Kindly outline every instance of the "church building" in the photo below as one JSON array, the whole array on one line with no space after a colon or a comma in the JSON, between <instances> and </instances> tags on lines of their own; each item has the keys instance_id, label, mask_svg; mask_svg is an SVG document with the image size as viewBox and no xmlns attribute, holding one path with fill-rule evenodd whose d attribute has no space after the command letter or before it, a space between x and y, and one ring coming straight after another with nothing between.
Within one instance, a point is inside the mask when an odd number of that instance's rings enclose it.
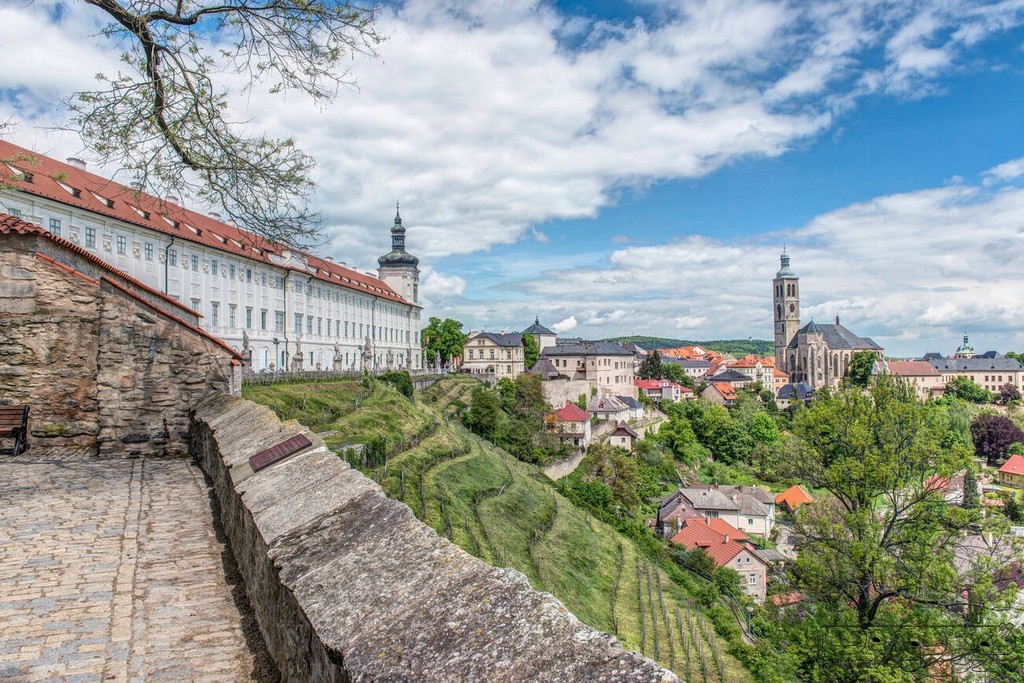
<instances>
[{"instance_id":1,"label":"church building","mask_svg":"<svg viewBox=\"0 0 1024 683\"><path fill-rule=\"evenodd\" d=\"M814 389L837 386L846 374L852 355L859 351L868 351L882 357L883 349L870 338L860 337L841 325L837 314L834 324L819 324L812 321L801 327L800 322L800 302L799 279L790 266L790 257L784 250L780 257L780 268L773 283L775 363L777 368L788 374L791 382L807 384Z\"/></svg>"}]
</instances>

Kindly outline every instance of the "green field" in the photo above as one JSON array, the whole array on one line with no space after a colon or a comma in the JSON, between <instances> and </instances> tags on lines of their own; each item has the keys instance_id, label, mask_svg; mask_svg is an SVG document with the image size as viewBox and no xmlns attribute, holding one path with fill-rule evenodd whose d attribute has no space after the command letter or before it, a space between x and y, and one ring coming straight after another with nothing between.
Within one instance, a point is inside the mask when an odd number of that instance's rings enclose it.
<instances>
[{"instance_id":1,"label":"green field","mask_svg":"<svg viewBox=\"0 0 1024 683\"><path fill-rule=\"evenodd\" d=\"M284 419L297 419L319 432L334 432L325 439L331 446L385 439L387 456L363 469L392 497L407 503L420 519L470 553L494 565L521 571L535 588L554 594L583 622L617 636L627 647L648 655L690 683L752 680L748 672L725 651L726 646L687 594L639 551L632 541L559 495L536 467L521 462L464 429L453 416L466 405L477 380L456 376L439 381L411 402L383 384L364 385L360 379L328 383L245 387L242 396L270 406Z\"/></svg>"}]
</instances>

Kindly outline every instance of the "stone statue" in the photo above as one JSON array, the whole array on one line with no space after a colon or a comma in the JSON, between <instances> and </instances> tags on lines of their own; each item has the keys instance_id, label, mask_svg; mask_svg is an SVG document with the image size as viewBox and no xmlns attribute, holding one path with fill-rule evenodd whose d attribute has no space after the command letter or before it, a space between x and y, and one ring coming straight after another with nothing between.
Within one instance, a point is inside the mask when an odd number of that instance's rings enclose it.
<instances>
[{"instance_id":1,"label":"stone statue","mask_svg":"<svg viewBox=\"0 0 1024 683\"><path fill-rule=\"evenodd\" d=\"M243 362L246 367L251 368L252 364L252 350L250 346L250 341L246 331L243 330L241 355L243 356Z\"/></svg>"},{"instance_id":2,"label":"stone statue","mask_svg":"<svg viewBox=\"0 0 1024 683\"><path fill-rule=\"evenodd\" d=\"M302 369L303 361L303 357L301 349L301 342L296 340L296 351L292 358L292 363L291 372L300 372Z\"/></svg>"},{"instance_id":3,"label":"stone statue","mask_svg":"<svg viewBox=\"0 0 1024 683\"><path fill-rule=\"evenodd\" d=\"M344 360L340 347L336 341L333 346L333 353L332 366L334 370L339 371L343 369L343 364Z\"/></svg>"},{"instance_id":4,"label":"stone statue","mask_svg":"<svg viewBox=\"0 0 1024 683\"><path fill-rule=\"evenodd\" d=\"M366 336L365 342L362 354L363 364L363 372L370 373L373 369L373 359L372 342L370 336Z\"/></svg>"},{"instance_id":5,"label":"stone statue","mask_svg":"<svg viewBox=\"0 0 1024 683\"><path fill-rule=\"evenodd\" d=\"M387 368L390 372L393 368L394 360L394 355L393 351L389 348L386 358Z\"/></svg>"}]
</instances>

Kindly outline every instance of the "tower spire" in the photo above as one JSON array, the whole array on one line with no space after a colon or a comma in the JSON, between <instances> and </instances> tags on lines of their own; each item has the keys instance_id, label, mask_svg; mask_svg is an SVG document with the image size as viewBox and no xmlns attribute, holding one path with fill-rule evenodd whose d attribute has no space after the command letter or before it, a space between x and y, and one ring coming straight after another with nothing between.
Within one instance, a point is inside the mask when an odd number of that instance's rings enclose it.
<instances>
[{"instance_id":1,"label":"tower spire","mask_svg":"<svg viewBox=\"0 0 1024 683\"><path fill-rule=\"evenodd\" d=\"M396 199L396 208L395 225L402 225L402 220L400 214L400 208L399 201L400 200Z\"/></svg>"}]
</instances>

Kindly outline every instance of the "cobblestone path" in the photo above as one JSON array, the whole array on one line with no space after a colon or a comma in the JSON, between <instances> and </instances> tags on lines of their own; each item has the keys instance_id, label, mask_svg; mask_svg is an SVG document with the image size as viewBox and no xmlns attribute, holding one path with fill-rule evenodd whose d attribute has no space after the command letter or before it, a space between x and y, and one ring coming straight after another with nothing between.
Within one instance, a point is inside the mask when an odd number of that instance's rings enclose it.
<instances>
[{"instance_id":1,"label":"cobblestone path","mask_svg":"<svg viewBox=\"0 0 1024 683\"><path fill-rule=\"evenodd\" d=\"M258 639L253 640L254 629L239 588L228 583L234 575L234 565L214 530L207 486L199 469L182 460L101 460L70 452L29 452L17 458L0 458L0 681L232 681L267 680Z\"/></svg>"}]
</instances>

